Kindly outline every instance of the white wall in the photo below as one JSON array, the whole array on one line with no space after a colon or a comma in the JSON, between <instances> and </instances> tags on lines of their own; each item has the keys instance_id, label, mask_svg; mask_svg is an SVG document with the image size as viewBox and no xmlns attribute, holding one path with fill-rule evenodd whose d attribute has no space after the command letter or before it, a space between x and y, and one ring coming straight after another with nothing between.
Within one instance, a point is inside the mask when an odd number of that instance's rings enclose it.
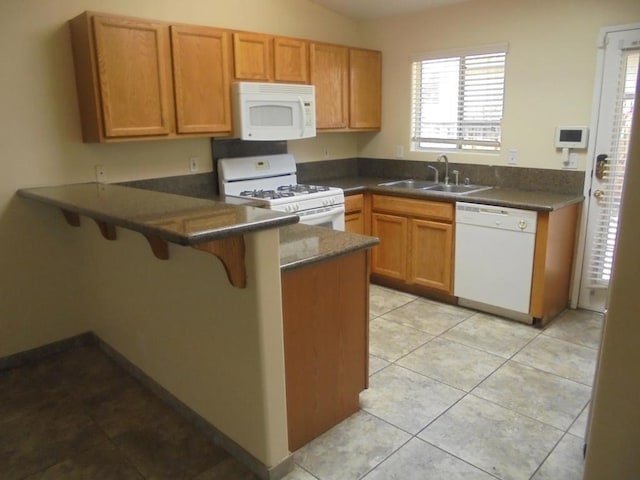
<instances>
[{"instance_id":1,"label":"white wall","mask_svg":"<svg viewBox=\"0 0 640 480\"><path fill-rule=\"evenodd\" d=\"M0 4L0 56L4 63L0 76L0 140L2 172L0 176L0 325L0 358L88 330L86 320L95 314L90 304L82 307L78 299L78 278L92 274L84 267L85 255L92 255L97 245L81 244L75 231L66 225L57 211L38 208L30 201L15 197L16 190L23 187L93 181L95 164L105 165L109 181L188 174L188 157L200 156L202 172L211 170L210 139L154 141L102 145L82 143L69 33L67 21L86 10L91 10L168 21L217 26L343 43L358 46L357 24L305 0L64 0L3 0ZM350 134L329 138L331 158L356 155L356 138ZM321 148L315 139L293 147L303 161L312 159ZM108 275L117 279L117 263Z\"/></svg>"},{"instance_id":2,"label":"white wall","mask_svg":"<svg viewBox=\"0 0 640 480\"><path fill-rule=\"evenodd\" d=\"M553 145L555 127L559 125L590 125L596 58L596 40L601 27L640 21L640 3L636 0L472 0L468 2L407 15L363 23L363 34L368 47L383 50L383 131L378 135L360 137L359 156L383 158L395 158L397 145L404 145L405 158L434 161L438 153L410 153L410 54L507 42L509 46L506 70L502 154L450 154L450 161L491 165L507 165L507 149L518 149L518 166L553 169L561 169L561 155ZM586 165L586 151L579 152L579 170L584 170Z\"/></svg>"}]
</instances>

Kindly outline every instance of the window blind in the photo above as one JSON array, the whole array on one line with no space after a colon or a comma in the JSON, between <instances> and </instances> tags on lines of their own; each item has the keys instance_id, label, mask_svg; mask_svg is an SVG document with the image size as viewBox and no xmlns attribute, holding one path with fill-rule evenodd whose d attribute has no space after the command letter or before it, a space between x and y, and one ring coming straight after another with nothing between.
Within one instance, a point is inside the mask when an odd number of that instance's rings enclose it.
<instances>
[{"instance_id":1,"label":"window blind","mask_svg":"<svg viewBox=\"0 0 640 480\"><path fill-rule=\"evenodd\" d=\"M495 151L500 149L504 91L504 78L506 51L420 60L412 63L412 140L414 149L462 149Z\"/></svg>"},{"instance_id":2,"label":"window blind","mask_svg":"<svg viewBox=\"0 0 640 480\"><path fill-rule=\"evenodd\" d=\"M603 171L603 182L600 188L604 193L597 203L600 210L597 220L597 227L593 242L589 268L587 275L591 287L607 288L611 276L618 226L619 211L627 159L635 99L635 91L640 60L640 51L624 51L619 76L614 122L612 133L610 152Z\"/></svg>"}]
</instances>

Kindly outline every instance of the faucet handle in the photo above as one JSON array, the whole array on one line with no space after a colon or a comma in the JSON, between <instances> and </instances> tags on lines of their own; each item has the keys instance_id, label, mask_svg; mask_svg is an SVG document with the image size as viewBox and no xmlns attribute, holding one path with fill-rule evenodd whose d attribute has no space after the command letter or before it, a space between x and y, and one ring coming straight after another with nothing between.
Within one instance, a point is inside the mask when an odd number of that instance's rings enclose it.
<instances>
[{"instance_id":1,"label":"faucet handle","mask_svg":"<svg viewBox=\"0 0 640 480\"><path fill-rule=\"evenodd\" d=\"M453 170L452 172L455 176L455 185L458 185L459 183L459 171L457 170Z\"/></svg>"}]
</instances>

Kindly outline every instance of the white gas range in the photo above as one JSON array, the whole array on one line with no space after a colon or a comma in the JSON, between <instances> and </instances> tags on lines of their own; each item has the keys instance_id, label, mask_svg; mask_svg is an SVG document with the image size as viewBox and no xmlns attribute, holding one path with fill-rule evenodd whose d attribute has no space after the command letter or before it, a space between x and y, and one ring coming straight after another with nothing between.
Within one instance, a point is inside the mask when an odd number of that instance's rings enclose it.
<instances>
[{"instance_id":1,"label":"white gas range","mask_svg":"<svg viewBox=\"0 0 640 480\"><path fill-rule=\"evenodd\" d=\"M229 158L218 160L218 172L221 195L228 199L239 198L256 202L269 209L300 215L300 222L309 225L325 226L338 230L344 230L344 195L342 189L333 187L298 184L297 179L295 158L290 154Z\"/></svg>"}]
</instances>

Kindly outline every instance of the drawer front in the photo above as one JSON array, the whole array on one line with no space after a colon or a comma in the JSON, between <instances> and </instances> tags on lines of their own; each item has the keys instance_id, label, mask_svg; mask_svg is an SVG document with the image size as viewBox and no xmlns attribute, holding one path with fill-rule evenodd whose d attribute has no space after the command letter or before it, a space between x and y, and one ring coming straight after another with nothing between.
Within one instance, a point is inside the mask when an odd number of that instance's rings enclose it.
<instances>
[{"instance_id":1,"label":"drawer front","mask_svg":"<svg viewBox=\"0 0 640 480\"><path fill-rule=\"evenodd\" d=\"M381 195L373 195L372 202L372 210L378 212L386 212L400 214L406 216L438 219L451 222L454 214L454 204L452 203L427 200L419 200L406 198Z\"/></svg>"},{"instance_id":2,"label":"drawer front","mask_svg":"<svg viewBox=\"0 0 640 480\"><path fill-rule=\"evenodd\" d=\"M345 209L346 213L362 211L364 206L364 194L356 194L354 195L345 196Z\"/></svg>"}]
</instances>

